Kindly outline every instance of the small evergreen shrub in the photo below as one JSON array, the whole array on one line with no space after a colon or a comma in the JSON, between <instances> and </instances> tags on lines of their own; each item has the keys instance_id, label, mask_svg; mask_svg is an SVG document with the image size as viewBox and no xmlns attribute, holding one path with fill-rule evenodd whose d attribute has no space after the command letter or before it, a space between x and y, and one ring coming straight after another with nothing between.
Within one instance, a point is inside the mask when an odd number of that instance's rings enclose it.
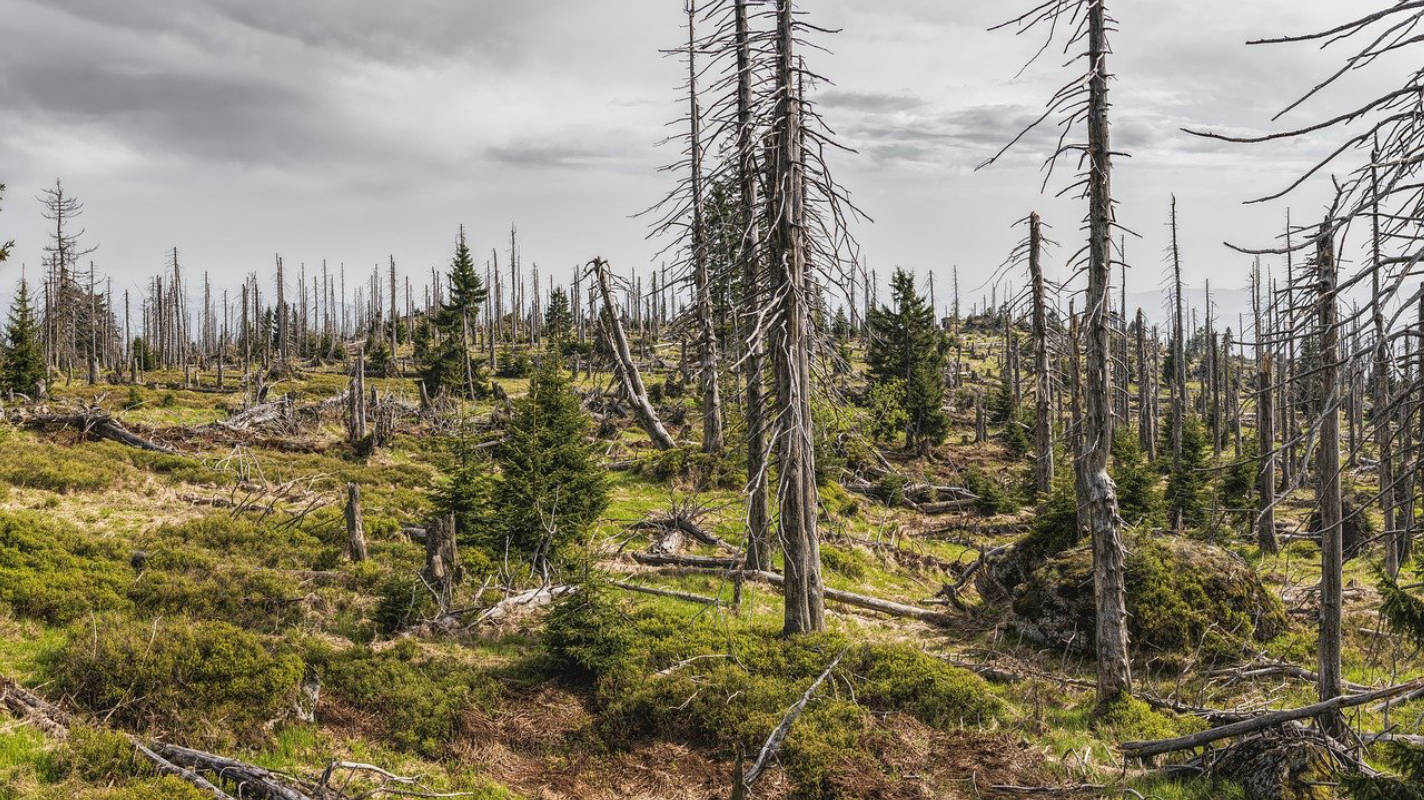
<instances>
[{"instance_id":1,"label":"small evergreen shrub","mask_svg":"<svg viewBox=\"0 0 1424 800\"><path fill-rule=\"evenodd\" d=\"M144 730L152 729L204 741L259 740L265 724L286 714L296 703L304 668L300 657L274 648L258 636L224 622L170 618L147 623L109 615L79 622L70 628L67 642L45 658L45 672L57 690L91 712L111 715L113 724Z\"/></svg>"}]
</instances>

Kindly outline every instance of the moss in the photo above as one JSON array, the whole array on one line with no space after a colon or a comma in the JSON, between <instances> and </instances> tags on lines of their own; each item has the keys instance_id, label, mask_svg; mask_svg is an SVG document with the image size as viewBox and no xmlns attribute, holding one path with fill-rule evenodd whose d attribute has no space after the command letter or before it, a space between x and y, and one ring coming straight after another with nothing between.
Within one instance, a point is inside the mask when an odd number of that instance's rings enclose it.
<instances>
[{"instance_id":1,"label":"moss","mask_svg":"<svg viewBox=\"0 0 1424 800\"><path fill-rule=\"evenodd\" d=\"M830 545L822 545L821 549L822 565L829 571L854 581L859 581L865 578L871 567L871 562L864 552L854 548L841 548Z\"/></svg>"},{"instance_id":2,"label":"moss","mask_svg":"<svg viewBox=\"0 0 1424 800\"><path fill-rule=\"evenodd\" d=\"M833 633L784 638L771 628L747 627L651 609L630 610L595 589L562 599L552 615L545 639L554 669L564 678L584 682L594 688L599 739L618 749L652 738L712 748L723 756L755 752L790 707L834 657L843 652L841 663L791 730L782 757L796 797L841 797L833 789L837 776L870 766L865 754L877 715L899 712L943 732L998 719L1004 706L980 678L906 645L853 642Z\"/></svg>"},{"instance_id":3,"label":"moss","mask_svg":"<svg viewBox=\"0 0 1424 800\"><path fill-rule=\"evenodd\" d=\"M120 787L98 788L79 788L71 786L53 787L41 793L35 800L211 800L212 795L204 793L177 777L161 777L130 782Z\"/></svg>"},{"instance_id":4,"label":"moss","mask_svg":"<svg viewBox=\"0 0 1424 800\"><path fill-rule=\"evenodd\" d=\"M48 778L53 779L72 777L88 783L109 785L120 784L150 774L150 763L139 758L133 744L121 733L85 725L72 726L66 744L57 754Z\"/></svg>"},{"instance_id":5,"label":"moss","mask_svg":"<svg viewBox=\"0 0 1424 800\"><path fill-rule=\"evenodd\" d=\"M72 626L67 643L46 657L44 669L57 690L92 712L110 714L113 723L140 729L156 729L198 740L220 743L260 740L265 723L282 716L295 706L304 667L297 655L272 647L255 635L225 622L167 619L146 623L103 615Z\"/></svg>"},{"instance_id":6,"label":"moss","mask_svg":"<svg viewBox=\"0 0 1424 800\"><path fill-rule=\"evenodd\" d=\"M11 485L60 493L93 492L113 487L129 476L131 471L126 461L109 448L90 444L68 447L11 434L0 439L5 455L0 461L0 480Z\"/></svg>"},{"instance_id":7,"label":"moss","mask_svg":"<svg viewBox=\"0 0 1424 800\"><path fill-rule=\"evenodd\" d=\"M321 680L324 694L343 707L354 710L370 720L390 746L432 758L440 758L461 732L463 720L471 710L491 707L501 695L501 684L488 670L454 659L427 653L414 640L406 639L383 651L361 648L338 651L317 644L307 654L311 666Z\"/></svg>"},{"instance_id":8,"label":"moss","mask_svg":"<svg viewBox=\"0 0 1424 800\"><path fill-rule=\"evenodd\" d=\"M1164 739L1204 730L1208 727L1205 721L1192 717L1181 717L1157 712L1142 700L1129 696L1124 696L1113 702L1099 712L1094 722L1095 729L1106 739L1118 741Z\"/></svg>"},{"instance_id":9,"label":"moss","mask_svg":"<svg viewBox=\"0 0 1424 800\"><path fill-rule=\"evenodd\" d=\"M1251 567L1220 548L1183 539L1141 539L1129 546L1126 567L1127 606L1130 637L1137 655L1170 667L1179 657L1198 652L1209 663L1239 657L1251 641L1266 641L1286 630L1287 622L1281 601L1263 587ZM1091 551L1085 546L1056 555L1036 571L1013 602L1022 630L1032 638L1076 650L1091 649L1095 627Z\"/></svg>"}]
</instances>

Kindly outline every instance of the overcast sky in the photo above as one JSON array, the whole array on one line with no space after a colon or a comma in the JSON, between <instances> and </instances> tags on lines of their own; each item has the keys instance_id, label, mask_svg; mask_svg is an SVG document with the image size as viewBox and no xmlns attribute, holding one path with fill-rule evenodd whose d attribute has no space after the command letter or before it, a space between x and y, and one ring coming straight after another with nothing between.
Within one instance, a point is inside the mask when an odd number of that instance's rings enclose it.
<instances>
[{"instance_id":1,"label":"overcast sky","mask_svg":"<svg viewBox=\"0 0 1424 800\"><path fill-rule=\"evenodd\" d=\"M37 266L46 230L34 197L58 177L87 204L87 240L118 288L138 285L176 245L188 267L230 286L280 252L290 265L328 261L363 270L393 254L403 269L419 275L446 263L457 225L466 224L478 251L501 245L511 222L520 228L526 257L560 278L597 253L621 270L644 269L659 248L631 215L660 198L669 181L657 168L674 154L656 146L679 113L680 64L658 53L680 43L683 0L0 0L7 36L0 60L0 179L9 185L0 219L0 237L18 240L10 271ZM1060 48L1015 80L1037 43L987 29L1019 5L995 0L805 0L800 5L817 24L843 31L825 42L832 54L808 53L812 68L836 81L819 95L827 119L859 154L841 157L837 174L874 222L856 229L872 267L905 266L946 285L951 265L958 263L966 293L994 270L1019 236L1009 226L1035 208L1056 228L1055 270L1075 250L1082 205L1041 194L1034 148L977 174L974 167L1008 140L1066 78ZM1115 149L1128 151L1114 177L1121 222L1144 237L1128 244L1131 292L1155 291L1160 284L1169 194L1177 193L1189 282L1244 287L1247 261L1220 246L1223 239L1265 245L1283 224L1285 205L1245 207L1240 202L1285 184L1332 139L1252 148L1211 144L1179 133L1180 126L1267 130L1275 110L1337 66L1342 54L1305 47L1244 47L1248 37L1306 31L1343 20L1360 6L1346 0L1119 0L1113 87ZM1404 73L1387 65L1285 120L1303 123L1342 110L1370 83L1394 84ZM1322 213L1320 192L1306 191L1290 201L1301 219Z\"/></svg>"}]
</instances>

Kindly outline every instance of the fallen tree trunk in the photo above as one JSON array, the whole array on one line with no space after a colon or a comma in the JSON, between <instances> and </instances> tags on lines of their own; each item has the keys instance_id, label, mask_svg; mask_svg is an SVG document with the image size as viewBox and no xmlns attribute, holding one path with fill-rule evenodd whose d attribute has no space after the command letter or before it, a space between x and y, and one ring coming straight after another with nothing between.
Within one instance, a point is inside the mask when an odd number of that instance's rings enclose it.
<instances>
[{"instance_id":1,"label":"fallen tree trunk","mask_svg":"<svg viewBox=\"0 0 1424 800\"><path fill-rule=\"evenodd\" d=\"M176 452L173 448L141 437L125 428L105 412L82 412L73 414L42 414L25 417L22 422L26 427L39 429L60 428L70 428L78 431L84 436L115 441L125 445L148 451L171 454Z\"/></svg>"},{"instance_id":2,"label":"fallen tree trunk","mask_svg":"<svg viewBox=\"0 0 1424 800\"><path fill-rule=\"evenodd\" d=\"M265 800L314 800L310 796L288 786L274 773L264 768L229 758L162 742L152 744L152 751L178 767L186 767L196 772L213 774L222 780L237 786L241 797Z\"/></svg>"},{"instance_id":3,"label":"fallen tree trunk","mask_svg":"<svg viewBox=\"0 0 1424 800\"><path fill-rule=\"evenodd\" d=\"M638 563L649 566L670 566L693 567L716 569L734 569L741 565L740 559L735 558L671 554L667 553L634 552L630 555Z\"/></svg>"},{"instance_id":4,"label":"fallen tree trunk","mask_svg":"<svg viewBox=\"0 0 1424 800\"><path fill-rule=\"evenodd\" d=\"M614 581L609 583L615 587L628 591L679 600L708 606L720 604L719 598L663 589L622 582Z\"/></svg>"},{"instance_id":5,"label":"fallen tree trunk","mask_svg":"<svg viewBox=\"0 0 1424 800\"><path fill-rule=\"evenodd\" d=\"M942 613L869 596L828 588L823 589L825 598L851 606L887 614L893 616L917 620L937 625L945 625L953 619ZM754 578L778 587L783 586L784 578L781 574L759 571L749 571L741 573L746 577Z\"/></svg>"},{"instance_id":6,"label":"fallen tree trunk","mask_svg":"<svg viewBox=\"0 0 1424 800\"><path fill-rule=\"evenodd\" d=\"M1118 749L1125 755L1143 758L1175 751L1195 748L1218 740L1255 732L1287 723L1373 702L1419 689L1424 687L1424 678L1411 682L1356 695L1340 696L1304 707L1264 713L1256 717L1219 726L1202 732L1161 740L1123 742Z\"/></svg>"}]
</instances>

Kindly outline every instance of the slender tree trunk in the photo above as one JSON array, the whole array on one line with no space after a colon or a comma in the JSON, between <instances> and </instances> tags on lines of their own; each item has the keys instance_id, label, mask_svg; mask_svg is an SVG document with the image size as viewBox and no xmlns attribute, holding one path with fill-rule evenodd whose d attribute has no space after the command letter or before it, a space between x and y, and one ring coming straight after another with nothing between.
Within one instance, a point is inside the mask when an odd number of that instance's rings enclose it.
<instances>
[{"instance_id":1,"label":"slender tree trunk","mask_svg":"<svg viewBox=\"0 0 1424 800\"><path fill-rule=\"evenodd\" d=\"M1108 313L1108 291L1112 263L1111 246L1112 206L1107 57L1109 53L1105 1L1097 0L1088 6L1089 99L1088 103L1089 281L1085 310L1085 437L1080 453L1086 492L1077 499L1085 509L1093 541L1098 701L1100 709L1130 693L1131 681L1125 600L1125 548L1121 537L1116 488L1107 470L1113 432Z\"/></svg>"},{"instance_id":2,"label":"slender tree trunk","mask_svg":"<svg viewBox=\"0 0 1424 800\"><path fill-rule=\"evenodd\" d=\"M1172 455L1174 459L1180 459L1182 452L1183 431L1188 404L1186 382L1186 356L1183 305L1183 288L1177 230L1176 199L1173 195L1171 203L1171 244L1174 296L1173 337L1172 346L1173 368L1172 427Z\"/></svg>"},{"instance_id":3,"label":"slender tree trunk","mask_svg":"<svg viewBox=\"0 0 1424 800\"><path fill-rule=\"evenodd\" d=\"M697 12L696 0L687 0L688 28L688 46L689 142L691 209L692 214L691 251L699 327L703 429L703 452L720 453L724 448L724 440L718 370L718 345L713 313L712 288L707 265L707 246L701 119L701 111L698 93L697 48L695 21Z\"/></svg>"},{"instance_id":4,"label":"slender tree trunk","mask_svg":"<svg viewBox=\"0 0 1424 800\"><path fill-rule=\"evenodd\" d=\"M1147 461L1153 463L1156 459L1156 448L1153 401L1154 372L1149 362L1146 335L1146 319L1144 311L1139 307L1136 317L1136 357L1138 365L1138 414L1139 422L1138 427L1139 445Z\"/></svg>"},{"instance_id":5,"label":"slender tree trunk","mask_svg":"<svg viewBox=\"0 0 1424 800\"><path fill-rule=\"evenodd\" d=\"M790 635L824 630L824 604L818 536L818 507L811 402L809 289L806 243L805 179L802 158L802 100L797 91L793 0L777 0L775 153L770 182L770 205L776 225L773 235L770 296L777 302L771 340L776 390L775 417L777 424L779 534L785 558L784 631Z\"/></svg>"},{"instance_id":6,"label":"slender tree trunk","mask_svg":"<svg viewBox=\"0 0 1424 800\"><path fill-rule=\"evenodd\" d=\"M1273 390L1271 355L1265 343L1266 332L1262 325L1261 302L1260 269L1259 261L1253 271L1253 311L1255 322L1257 377L1257 422L1258 464L1257 487L1258 501L1255 525L1258 545L1263 553L1276 554L1279 549L1275 531L1275 460Z\"/></svg>"},{"instance_id":7,"label":"slender tree trunk","mask_svg":"<svg viewBox=\"0 0 1424 800\"><path fill-rule=\"evenodd\" d=\"M768 493L766 422L764 404L764 338L762 327L761 237L755 131L753 119L752 55L748 8L748 0L736 0L735 13L738 80L738 177L741 211L742 236L739 246L742 286L743 318L750 321L745 338L746 353L743 359L748 489L748 540L746 561L748 569L767 570L771 564L771 544Z\"/></svg>"},{"instance_id":8,"label":"slender tree trunk","mask_svg":"<svg viewBox=\"0 0 1424 800\"><path fill-rule=\"evenodd\" d=\"M1032 306L1032 332L1035 361L1036 391L1035 406L1035 441L1036 451L1035 478L1037 491L1044 496L1051 492L1054 478L1054 454L1052 436L1051 403L1052 378L1048 353L1045 293L1041 262L1042 233L1040 216L1036 212L1030 215L1029 254Z\"/></svg>"},{"instance_id":9,"label":"slender tree trunk","mask_svg":"<svg viewBox=\"0 0 1424 800\"><path fill-rule=\"evenodd\" d=\"M1319 660L1319 698L1328 701L1342 694L1341 659L1342 588L1342 516L1340 470L1338 399L1340 390L1338 376L1338 340L1336 270L1332 223L1328 218L1322 226L1317 244L1318 293L1320 352L1319 399L1318 501L1321 519L1322 574L1320 588ZM1342 733L1343 721L1336 711L1320 718L1321 728L1334 737Z\"/></svg>"}]
</instances>

